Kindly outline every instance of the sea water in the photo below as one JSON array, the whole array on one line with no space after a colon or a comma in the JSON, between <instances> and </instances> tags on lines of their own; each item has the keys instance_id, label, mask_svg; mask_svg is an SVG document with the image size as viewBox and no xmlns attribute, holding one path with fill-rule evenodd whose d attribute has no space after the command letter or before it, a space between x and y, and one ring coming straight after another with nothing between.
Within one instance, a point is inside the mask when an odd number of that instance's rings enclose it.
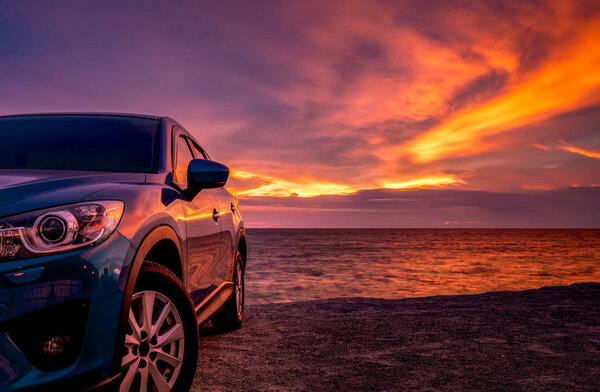
<instances>
[{"instance_id":1,"label":"sea water","mask_svg":"<svg viewBox=\"0 0 600 392\"><path fill-rule=\"evenodd\" d=\"M600 230L570 229L248 229L247 236L249 254L246 273L246 304L299 301L343 297L362 297L395 298L481 293L492 291L519 290L584 282L600 282Z\"/></svg>"}]
</instances>

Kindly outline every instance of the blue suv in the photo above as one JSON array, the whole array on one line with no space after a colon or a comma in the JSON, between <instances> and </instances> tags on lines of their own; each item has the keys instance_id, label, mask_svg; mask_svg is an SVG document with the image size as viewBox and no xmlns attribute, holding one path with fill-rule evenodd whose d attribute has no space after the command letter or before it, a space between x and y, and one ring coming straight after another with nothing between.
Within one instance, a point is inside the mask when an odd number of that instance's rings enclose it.
<instances>
[{"instance_id":1,"label":"blue suv","mask_svg":"<svg viewBox=\"0 0 600 392\"><path fill-rule=\"evenodd\" d=\"M196 368L198 352L198 325L210 321L218 330L232 330L241 326L244 310L244 273L247 253L245 231L236 199L224 189L230 171L227 167L212 160L196 140L177 122L167 117L118 114L78 114L5 115L0 118L0 390L89 390L152 391L189 390Z\"/></svg>"}]
</instances>

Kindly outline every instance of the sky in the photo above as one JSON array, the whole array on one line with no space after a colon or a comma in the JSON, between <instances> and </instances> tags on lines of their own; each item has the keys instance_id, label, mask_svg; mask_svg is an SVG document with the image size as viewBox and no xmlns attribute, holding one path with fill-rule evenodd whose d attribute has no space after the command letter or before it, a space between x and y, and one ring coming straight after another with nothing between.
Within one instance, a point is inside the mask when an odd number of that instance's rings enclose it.
<instances>
[{"instance_id":1,"label":"sky","mask_svg":"<svg viewBox=\"0 0 600 392\"><path fill-rule=\"evenodd\" d=\"M63 111L125 112L167 115L181 122L208 151L211 157L232 167L228 188L237 196L248 227L474 227L600 227L600 3L596 1L310 1L182 1L176 2L0 1L0 114Z\"/></svg>"}]
</instances>

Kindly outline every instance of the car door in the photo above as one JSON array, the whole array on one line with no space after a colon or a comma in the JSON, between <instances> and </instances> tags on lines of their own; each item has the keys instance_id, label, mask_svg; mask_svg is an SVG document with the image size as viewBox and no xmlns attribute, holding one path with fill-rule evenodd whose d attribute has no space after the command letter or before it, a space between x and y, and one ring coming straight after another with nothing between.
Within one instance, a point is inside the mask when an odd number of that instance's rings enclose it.
<instances>
[{"instance_id":1,"label":"car door","mask_svg":"<svg viewBox=\"0 0 600 392\"><path fill-rule=\"evenodd\" d=\"M234 213L236 209L236 205L233 196L223 188L217 188L212 190L216 198L219 207L218 211L220 222L220 234L219 238L220 254L221 259L219 262L219 266L215 269L221 282L232 280L234 267L233 263L234 259L233 249L234 247L233 243L235 238L234 227ZM198 143L193 140L189 140L195 158L206 159L211 159L206 152Z\"/></svg>"},{"instance_id":2,"label":"car door","mask_svg":"<svg viewBox=\"0 0 600 392\"><path fill-rule=\"evenodd\" d=\"M218 216L219 207L213 189L203 189L191 199L184 197L183 201L184 217L186 225L187 236L186 245L188 257L188 280L190 295L195 306L199 305L211 292L215 290L222 281L219 271L219 266L221 257L220 236L220 220ZM174 154L174 168L172 174L172 181L182 190L187 189L187 170L190 162L194 157L190 147L189 140L184 130L176 129L173 142Z\"/></svg>"}]
</instances>

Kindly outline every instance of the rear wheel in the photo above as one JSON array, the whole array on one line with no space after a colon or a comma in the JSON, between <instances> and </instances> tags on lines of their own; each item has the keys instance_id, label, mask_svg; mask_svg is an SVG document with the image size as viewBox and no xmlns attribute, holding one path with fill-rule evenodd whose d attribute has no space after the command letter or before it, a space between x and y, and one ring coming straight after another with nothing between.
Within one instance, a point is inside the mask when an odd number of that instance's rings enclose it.
<instances>
[{"instance_id":1,"label":"rear wheel","mask_svg":"<svg viewBox=\"0 0 600 392\"><path fill-rule=\"evenodd\" d=\"M150 262L144 262L134 292L129 313L122 360L122 379L119 392L132 391L157 391L161 392L174 391L189 391L196 369L198 350L198 333L195 314L191 301L179 279L169 270L161 265Z\"/></svg>"},{"instance_id":2,"label":"rear wheel","mask_svg":"<svg viewBox=\"0 0 600 392\"><path fill-rule=\"evenodd\" d=\"M244 275L243 260L241 254L237 251L234 269L234 290L228 302L215 318L212 321L214 327L219 330L224 331L231 331L239 328L242 324L244 312Z\"/></svg>"}]
</instances>

